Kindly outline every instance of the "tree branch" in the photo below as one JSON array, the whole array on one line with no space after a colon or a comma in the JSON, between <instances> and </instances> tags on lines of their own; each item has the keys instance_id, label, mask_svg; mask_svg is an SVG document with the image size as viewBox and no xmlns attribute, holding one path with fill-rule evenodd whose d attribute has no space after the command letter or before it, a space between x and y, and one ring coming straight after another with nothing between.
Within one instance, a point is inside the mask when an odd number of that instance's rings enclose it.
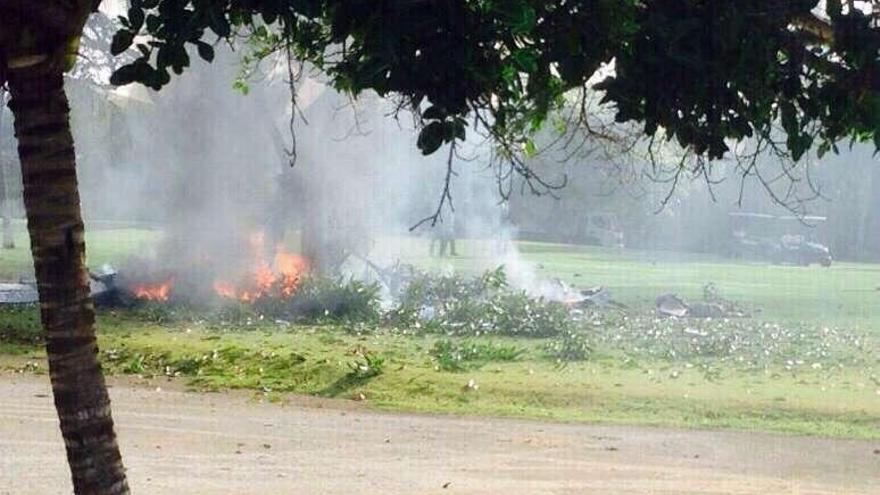
<instances>
[{"instance_id":1,"label":"tree branch","mask_svg":"<svg viewBox=\"0 0 880 495\"><path fill-rule=\"evenodd\" d=\"M436 226L437 222L442 220L442 212L444 205L449 204L450 210L454 211L454 206L452 202L451 189L451 181L453 176L457 175L454 170L454 160L456 156L456 142L454 139L450 144L449 154L447 160L447 167L442 194L437 208L434 214L424 218L408 229L411 233L426 223L430 223L431 227Z\"/></svg>"},{"instance_id":2,"label":"tree branch","mask_svg":"<svg viewBox=\"0 0 880 495\"><path fill-rule=\"evenodd\" d=\"M812 37L813 41L825 44L833 44L835 38L834 29L831 23L814 15L810 15L796 18L793 23L796 28Z\"/></svg>"}]
</instances>

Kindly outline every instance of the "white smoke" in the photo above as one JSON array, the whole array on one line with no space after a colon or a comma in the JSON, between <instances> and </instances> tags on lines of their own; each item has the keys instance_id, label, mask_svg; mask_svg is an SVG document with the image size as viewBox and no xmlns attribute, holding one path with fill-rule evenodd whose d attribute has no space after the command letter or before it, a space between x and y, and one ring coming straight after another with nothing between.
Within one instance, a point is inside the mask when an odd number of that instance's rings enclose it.
<instances>
[{"instance_id":1,"label":"white smoke","mask_svg":"<svg viewBox=\"0 0 880 495\"><path fill-rule=\"evenodd\" d=\"M254 232L265 232L268 248L280 242L322 264L335 265L342 259L348 259L340 268L351 277L371 277L364 259L383 268L396 262L428 259L429 238L442 228L454 228L461 257L468 258L468 264L488 269L506 264L511 280L521 287L533 286L533 270L518 257L493 174L488 168L489 151L476 144L467 145L468 160L457 160L451 187L455 214L447 204L437 226L409 229L436 210L444 184L446 152L424 157L416 147L417 131L407 111L394 116L395 103L367 94L354 102L313 80L300 85L297 96L300 112L295 117L297 160L291 169L285 149L291 147L289 92L283 77L252 81L249 95L238 94L231 86L240 69L236 54L220 51L213 65L198 62L159 93L126 88L108 138L78 135L80 152L100 150L111 159L80 161L87 218L96 222L107 219L137 219L160 228L163 239L155 252L139 252L150 260L135 265L156 275L174 274L175 283L204 288L215 277L234 277L247 270L252 257L248 240ZM439 268L458 266L454 258L429 262ZM90 111L73 116L81 124L88 120Z\"/></svg>"}]
</instances>

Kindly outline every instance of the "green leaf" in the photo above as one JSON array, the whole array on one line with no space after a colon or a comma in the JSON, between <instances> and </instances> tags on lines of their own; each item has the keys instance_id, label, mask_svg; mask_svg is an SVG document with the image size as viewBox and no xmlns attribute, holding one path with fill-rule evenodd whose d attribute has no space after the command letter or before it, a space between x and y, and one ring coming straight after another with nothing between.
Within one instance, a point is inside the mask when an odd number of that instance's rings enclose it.
<instances>
[{"instance_id":1,"label":"green leaf","mask_svg":"<svg viewBox=\"0 0 880 495\"><path fill-rule=\"evenodd\" d=\"M157 32L161 26L162 22L161 18L155 15L151 14L146 17L146 26L148 31L152 33Z\"/></svg>"},{"instance_id":2,"label":"green leaf","mask_svg":"<svg viewBox=\"0 0 880 495\"><path fill-rule=\"evenodd\" d=\"M209 63L213 61L215 54L213 47L207 43L201 41L196 42L197 46L198 53L201 58Z\"/></svg>"},{"instance_id":3,"label":"green leaf","mask_svg":"<svg viewBox=\"0 0 880 495\"><path fill-rule=\"evenodd\" d=\"M229 22L225 16L221 13L219 14L213 11L210 13L209 26L220 38L228 38L231 34L231 27Z\"/></svg>"},{"instance_id":4,"label":"green leaf","mask_svg":"<svg viewBox=\"0 0 880 495\"><path fill-rule=\"evenodd\" d=\"M250 91L250 88L246 81L240 80L236 80L233 84L233 89L237 90L243 95L248 95Z\"/></svg>"},{"instance_id":5,"label":"green leaf","mask_svg":"<svg viewBox=\"0 0 880 495\"><path fill-rule=\"evenodd\" d=\"M115 32L112 40L110 49L112 55L116 56L124 52L132 45L134 38L134 33L125 29Z\"/></svg>"},{"instance_id":6,"label":"green leaf","mask_svg":"<svg viewBox=\"0 0 880 495\"><path fill-rule=\"evenodd\" d=\"M110 77L110 83L115 86L121 86L136 82L136 72L133 67L133 65L126 65L116 70Z\"/></svg>"},{"instance_id":7,"label":"green leaf","mask_svg":"<svg viewBox=\"0 0 880 495\"><path fill-rule=\"evenodd\" d=\"M133 63L123 66L118 69L110 76L110 83L116 86L121 86L136 82L146 82L150 77L153 70L142 58Z\"/></svg>"},{"instance_id":8,"label":"green leaf","mask_svg":"<svg viewBox=\"0 0 880 495\"><path fill-rule=\"evenodd\" d=\"M463 141L466 139L466 129L465 122L461 119L457 119L454 123L454 138Z\"/></svg>"},{"instance_id":9,"label":"green leaf","mask_svg":"<svg viewBox=\"0 0 880 495\"><path fill-rule=\"evenodd\" d=\"M435 105L430 107L423 113L422 117L426 120L442 120L446 118L446 113L439 107Z\"/></svg>"},{"instance_id":10,"label":"green leaf","mask_svg":"<svg viewBox=\"0 0 880 495\"><path fill-rule=\"evenodd\" d=\"M445 126L439 122L432 122L422 129L418 136L417 145L424 155L429 155L435 152L443 143L446 130Z\"/></svg>"},{"instance_id":11,"label":"green leaf","mask_svg":"<svg viewBox=\"0 0 880 495\"><path fill-rule=\"evenodd\" d=\"M515 34L522 34L530 32L535 26L537 19L537 15L535 9L526 2L521 0L505 0L497 3L494 9L499 13L502 20L512 28L511 31Z\"/></svg>"},{"instance_id":12,"label":"green leaf","mask_svg":"<svg viewBox=\"0 0 880 495\"><path fill-rule=\"evenodd\" d=\"M133 6L128 10L128 19L130 23L132 31L135 32L139 31L143 25L145 19L145 15L144 11L140 8Z\"/></svg>"},{"instance_id":13,"label":"green leaf","mask_svg":"<svg viewBox=\"0 0 880 495\"><path fill-rule=\"evenodd\" d=\"M537 56L534 51L526 49L521 49L514 52L512 56L515 64L520 70L531 73L537 72L538 69Z\"/></svg>"}]
</instances>

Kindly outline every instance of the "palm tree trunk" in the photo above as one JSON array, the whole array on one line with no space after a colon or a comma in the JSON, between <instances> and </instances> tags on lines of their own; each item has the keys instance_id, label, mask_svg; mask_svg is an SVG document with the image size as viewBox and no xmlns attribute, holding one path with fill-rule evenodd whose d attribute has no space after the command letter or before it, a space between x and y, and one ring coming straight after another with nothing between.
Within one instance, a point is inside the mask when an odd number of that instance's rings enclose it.
<instances>
[{"instance_id":1,"label":"palm tree trunk","mask_svg":"<svg viewBox=\"0 0 880 495\"><path fill-rule=\"evenodd\" d=\"M57 65L46 61L24 67L11 68L7 74L12 99L8 105L14 115L23 184L23 193L39 295L53 393L76 495L116 495L129 493L111 416L109 397L99 362L94 323L95 317L85 262L84 229L77 186L74 146L69 123L69 108L61 70Z\"/></svg>"}]
</instances>

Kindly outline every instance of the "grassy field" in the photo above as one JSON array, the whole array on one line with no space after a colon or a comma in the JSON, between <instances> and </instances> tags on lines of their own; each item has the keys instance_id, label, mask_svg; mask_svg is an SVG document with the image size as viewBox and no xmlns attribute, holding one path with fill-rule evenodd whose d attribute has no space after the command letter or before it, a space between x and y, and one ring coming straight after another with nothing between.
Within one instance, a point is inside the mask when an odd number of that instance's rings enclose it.
<instances>
[{"instance_id":1,"label":"grassy field","mask_svg":"<svg viewBox=\"0 0 880 495\"><path fill-rule=\"evenodd\" d=\"M88 261L90 266L96 268L105 263L120 263L130 256L141 253L153 246L159 238L159 232L154 230L131 228L105 228L89 229L86 236ZM14 229L15 249L0 249L0 280L7 281L16 281L23 277L32 277L33 271L28 235L23 222L14 222Z\"/></svg>"},{"instance_id":2,"label":"grassy field","mask_svg":"<svg viewBox=\"0 0 880 495\"><path fill-rule=\"evenodd\" d=\"M724 427L859 438L880 439L880 290L880 266L840 263L828 269L793 267L729 261L706 256L623 251L522 242L521 255L541 277L558 277L579 286L606 285L620 301L633 306L633 317L610 317L597 324L591 359L562 366L548 353L548 340L499 337L470 339L387 328L360 329L334 325L300 326L256 318L231 320L216 315L178 314L159 308L103 312L98 316L103 361L109 372L153 377L180 376L199 389L246 388L282 401L288 392L361 400L381 409L443 413L497 415L557 420L701 427ZM713 282L725 296L760 312L758 317L732 322L660 323L647 312L658 294L669 292L698 299L706 282ZM461 242L459 258L437 260L427 257L424 240L394 241L388 249L404 253L406 261L437 269L454 268L473 272L493 265L486 243ZM157 235L143 230L102 230L89 234L90 265L115 261L150 247ZM31 338L0 338L0 366L39 372L45 369L42 352ZM0 309L0 335L38 335L39 327L35 308ZM738 344L735 353L692 349L680 338L683 331L707 332ZM475 350L473 358L455 369L448 368L439 349L445 344ZM14 276L28 263L25 251L0 252L0 274Z\"/></svg>"},{"instance_id":3,"label":"grassy field","mask_svg":"<svg viewBox=\"0 0 880 495\"><path fill-rule=\"evenodd\" d=\"M652 308L656 296L666 293L674 293L686 298L700 298L705 284L714 283L724 296L757 310L764 320L802 322L806 321L828 325L846 325L880 333L880 264L837 262L830 268L775 265L759 262L735 261L711 255L654 251L633 251L597 247L521 242L517 244L524 265L532 269L538 278L558 278L574 285L586 287L601 285L609 288L617 300L642 310ZM459 240L459 257L434 259L427 255L427 241L421 238L409 239L389 238L375 247L378 254L393 253L406 262L432 269L451 269L472 273L492 268L509 260L492 256L490 242ZM132 228L126 229L90 229L87 236L89 266L97 267L104 263L122 263L127 257L148 251L159 238L159 231ZM13 280L32 272L26 234L21 224L17 229L17 249L0 251L0 279Z\"/></svg>"},{"instance_id":4,"label":"grassy field","mask_svg":"<svg viewBox=\"0 0 880 495\"><path fill-rule=\"evenodd\" d=\"M713 282L726 297L761 310L763 318L775 320L810 321L828 324L854 324L875 327L880 320L880 265L874 265L838 262L830 268L789 266L778 266L757 262L736 262L709 256L643 252L617 252L594 248L573 248L529 243L521 247L527 259L545 266L543 272L575 283L579 279L611 287L624 302L653 304L654 297L665 292L672 292L684 297L696 298L701 296L703 285Z\"/></svg>"},{"instance_id":5,"label":"grassy field","mask_svg":"<svg viewBox=\"0 0 880 495\"><path fill-rule=\"evenodd\" d=\"M200 322L157 323L130 315L105 314L100 318L102 358L109 372L152 377L183 376L196 389L246 388L282 401L286 392L366 401L380 409L442 413L510 416L540 419L694 427L724 427L856 438L880 439L880 383L870 370L855 368L741 371L730 365L719 365L711 375L698 366L672 359L632 359L616 353L598 353L590 361L560 367L547 357L541 341L503 338L467 340L493 346L515 347L520 355L513 362L484 362L454 373L441 369L433 349L440 337L432 335L413 336L384 332L359 336L334 327L287 327L257 322L240 329ZM44 372L43 351L31 346L7 344L1 362L7 368ZM365 364L364 355L383 360L376 375L354 372ZM21 318L27 318L36 327L36 316L2 314L3 325L22 325Z\"/></svg>"},{"instance_id":6,"label":"grassy field","mask_svg":"<svg viewBox=\"0 0 880 495\"><path fill-rule=\"evenodd\" d=\"M737 261L705 254L623 250L599 247L520 242L518 247L522 260L532 267L539 278L559 278L571 284L587 287L598 285L608 287L619 301L643 309L652 308L656 297L665 293L674 293L686 298L702 298L702 289L708 283L714 283L724 296L760 311L763 319L778 321L807 321L831 325L844 324L880 331L880 264L837 262L829 268L777 265L761 262ZM456 258L433 259L423 255L428 249L414 242L404 242L401 250L405 259L418 265L469 271L486 269L498 262L489 256L490 250L487 242L460 242L460 256Z\"/></svg>"}]
</instances>

